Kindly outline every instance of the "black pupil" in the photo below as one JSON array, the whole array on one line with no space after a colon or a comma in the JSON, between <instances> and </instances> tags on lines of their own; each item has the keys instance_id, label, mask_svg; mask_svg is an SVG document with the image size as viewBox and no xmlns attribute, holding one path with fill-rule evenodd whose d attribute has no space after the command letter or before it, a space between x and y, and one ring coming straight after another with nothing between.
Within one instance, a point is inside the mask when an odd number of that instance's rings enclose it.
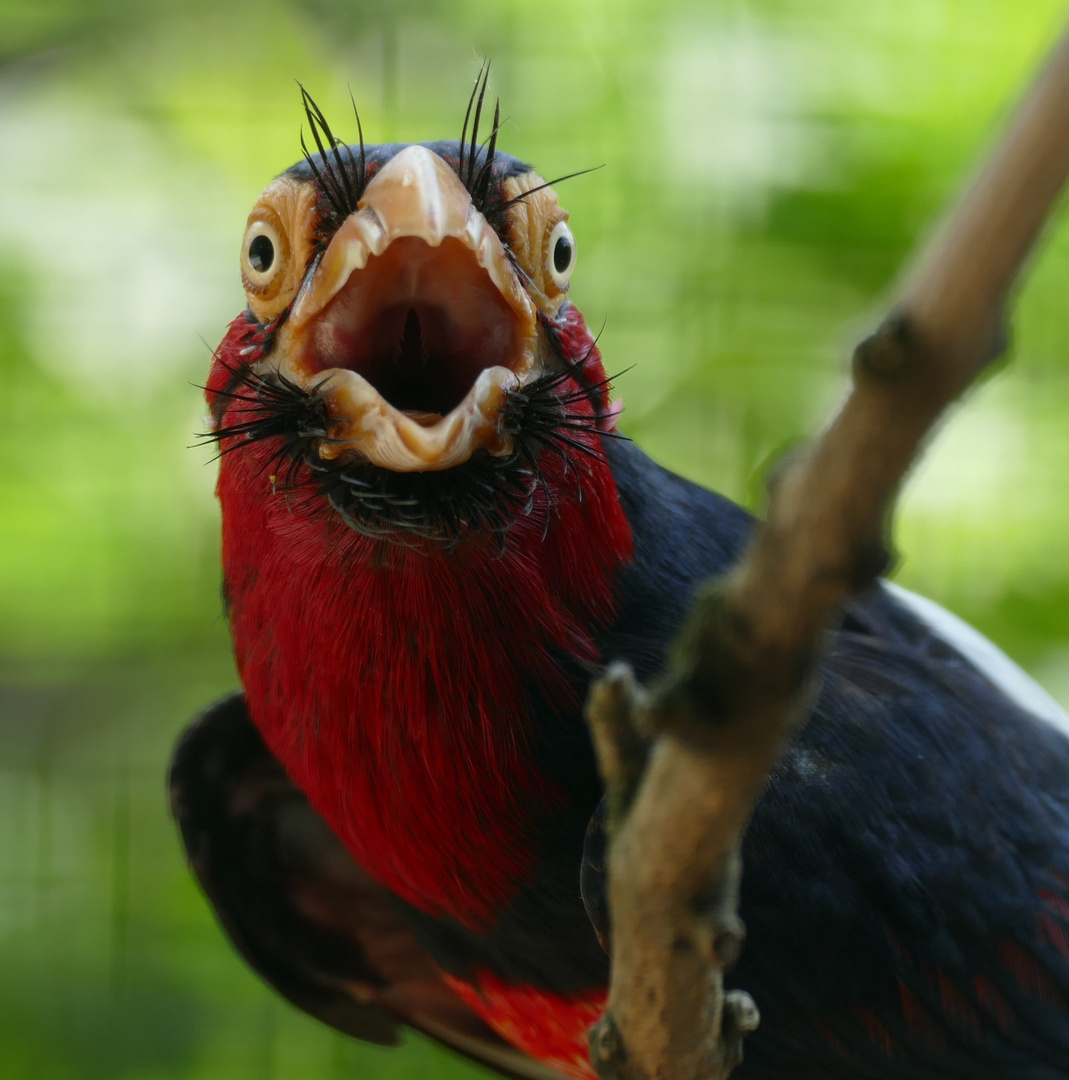
<instances>
[{"instance_id":1,"label":"black pupil","mask_svg":"<svg viewBox=\"0 0 1069 1080\"><path fill-rule=\"evenodd\" d=\"M248 251L248 258L250 266L259 273L267 272L273 264L275 253L273 244L268 236L262 234L255 237L250 243Z\"/></svg>"},{"instance_id":2,"label":"black pupil","mask_svg":"<svg viewBox=\"0 0 1069 1080\"><path fill-rule=\"evenodd\" d=\"M564 273L571 266L573 247L570 238L562 235L557 240L554 249L553 258L555 270L559 273Z\"/></svg>"}]
</instances>

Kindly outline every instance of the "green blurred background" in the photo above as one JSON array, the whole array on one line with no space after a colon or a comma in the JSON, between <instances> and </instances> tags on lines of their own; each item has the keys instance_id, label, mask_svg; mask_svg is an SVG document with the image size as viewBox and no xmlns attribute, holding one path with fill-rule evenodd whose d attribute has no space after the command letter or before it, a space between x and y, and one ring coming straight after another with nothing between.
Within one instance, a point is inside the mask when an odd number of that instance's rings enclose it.
<instances>
[{"instance_id":1,"label":"green blurred background","mask_svg":"<svg viewBox=\"0 0 1069 1080\"><path fill-rule=\"evenodd\" d=\"M405 0L136 4L128 0L0 2L0 1075L3 1079L473 1077L475 1070L414 1039L399 1053L357 1047L302 1018L267 992L233 955L184 868L162 791L169 748L188 716L235 683L220 611L211 453L189 447L202 424L198 383L225 324L243 305L236 258L246 212L262 186L299 155L298 77L350 137L349 86L371 141L455 137L480 57L493 57L493 85L509 118L502 145L552 176L603 163L606 167L561 189L580 245L573 296L601 337L610 371L634 366L620 381L627 432L663 462L750 505L760 504L761 478L776 453L817 426L844 392L845 348L872 320L902 260L958 186L1065 18L1058 0L736 0ZM982 387L945 429L908 489L898 528L899 579L968 617L1069 702L1069 311L1069 221L1047 240L1020 301L1010 367Z\"/></svg>"}]
</instances>

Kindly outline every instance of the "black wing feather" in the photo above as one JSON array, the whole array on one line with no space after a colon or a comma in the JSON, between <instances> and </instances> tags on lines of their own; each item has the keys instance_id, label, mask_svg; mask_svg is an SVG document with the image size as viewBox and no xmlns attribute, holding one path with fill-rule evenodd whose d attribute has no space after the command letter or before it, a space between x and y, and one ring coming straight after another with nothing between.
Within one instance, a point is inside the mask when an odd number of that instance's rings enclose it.
<instances>
[{"instance_id":1,"label":"black wing feather","mask_svg":"<svg viewBox=\"0 0 1069 1080\"><path fill-rule=\"evenodd\" d=\"M506 1044L452 992L399 913L390 894L363 871L270 754L248 716L243 696L237 693L210 706L183 735L175 751L170 774L171 803L193 870L225 930L245 960L292 1004L346 1035L385 1046L398 1044L407 1025L513 1080L560 1080L557 1074Z\"/></svg>"},{"instance_id":2,"label":"black wing feather","mask_svg":"<svg viewBox=\"0 0 1069 1080\"><path fill-rule=\"evenodd\" d=\"M762 1013L762 1027L748 1040L739 1078L802 1077L885 1080L1065 1080L1069 1077L1069 742L1063 733L1013 702L972 663L880 586L849 604L823 673L823 688L812 716L771 778L744 837L741 906L748 943L728 982L752 992ZM621 585L621 617L602 644L603 656L628 659L644 680L662 669L666 647L701 578L725 570L744 544L752 522L739 508L660 469L630 444L606 445L634 533L636 556ZM604 940L609 931L604 892L604 838L597 814L587 833L581 888L593 925Z\"/></svg>"}]
</instances>

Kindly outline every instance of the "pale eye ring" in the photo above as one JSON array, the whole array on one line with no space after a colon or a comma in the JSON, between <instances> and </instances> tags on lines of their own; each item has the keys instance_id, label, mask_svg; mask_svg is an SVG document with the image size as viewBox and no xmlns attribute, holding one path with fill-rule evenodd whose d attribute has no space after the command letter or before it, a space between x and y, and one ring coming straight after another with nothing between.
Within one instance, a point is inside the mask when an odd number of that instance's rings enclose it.
<instances>
[{"instance_id":1,"label":"pale eye ring","mask_svg":"<svg viewBox=\"0 0 1069 1080\"><path fill-rule=\"evenodd\" d=\"M284 253L282 240L276 228L267 221L261 219L251 222L244 237L241 262L243 275L248 285L255 290L265 289L272 283L282 270Z\"/></svg>"},{"instance_id":2,"label":"pale eye ring","mask_svg":"<svg viewBox=\"0 0 1069 1080\"><path fill-rule=\"evenodd\" d=\"M560 221L553 228L548 239L546 259L546 269L550 277L557 287L562 290L567 289L576 261L576 248L574 236L565 221Z\"/></svg>"}]
</instances>

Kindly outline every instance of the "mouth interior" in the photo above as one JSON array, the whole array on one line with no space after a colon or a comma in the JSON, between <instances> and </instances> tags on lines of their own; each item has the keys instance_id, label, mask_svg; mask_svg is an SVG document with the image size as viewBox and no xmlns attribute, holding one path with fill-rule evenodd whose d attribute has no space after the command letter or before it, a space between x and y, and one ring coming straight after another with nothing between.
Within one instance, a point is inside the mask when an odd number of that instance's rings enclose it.
<instances>
[{"instance_id":1,"label":"mouth interior","mask_svg":"<svg viewBox=\"0 0 1069 1080\"><path fill-rule=\"evenodd\" d=\"M520 320L467 246L449 236L436 248L413 236L396 239L379 257L372 256L364 269L354 271L317 323L308 360L314 373L335 367L351 370L365 378L388 403L421 422L433 423L462 403L482 369L498 366L514 369L522 349Z\"/></svg>"}]
</instances>

